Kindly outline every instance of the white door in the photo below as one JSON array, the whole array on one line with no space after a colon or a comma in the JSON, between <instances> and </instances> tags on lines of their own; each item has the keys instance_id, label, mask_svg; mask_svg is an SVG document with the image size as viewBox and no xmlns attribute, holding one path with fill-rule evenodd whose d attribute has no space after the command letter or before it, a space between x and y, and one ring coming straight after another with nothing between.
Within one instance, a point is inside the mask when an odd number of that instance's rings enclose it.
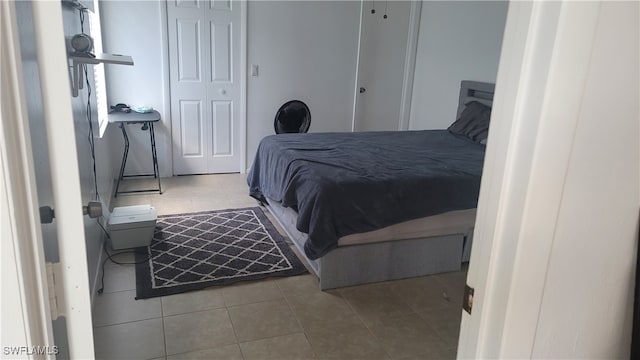
<instances>
[{"instance_id":1,"label":"white door","mask_svg":"<svg viewBox=\"0 0 640 360\"><path fill-rule=\"evenodd\" d=\"M411 1L364 1L362 15L356 98L356 107L354 131L375 131L398 130L402 98L411 12Z\"/></svg>"},{"instance_id":2,"label":"white door","mask_svg":"<svg viewBox=\"0 0 640 360\"><path fill-rule=\"evenodd\" d=\"M463 312L457 357L461 359L543 359L554 358L577 359L628 359L630 350L638 228L640 156L639 133L640 5L636 2L566 2L510 2L508 11L484 168L467 283L475 292L471 314Z\"/></svg>"},{"instance_id":3,"label":"white door","mask_svg":"<svg viewBox=\"0 0 640 360\"><path fill-rule=\"evenodd\" d=\"M56 232L58 241L59 263L53 276L56 284L54 292L46 272L39 218L30 132L26 108L28 94L24 93L21 57L14 2L0 2L0 74L2 90L0 94L0 168L1 213L2 219L2 284L7 284L7 289L0 289L2 302L2 335L3 355L18 358L42 358L33 354L52 355L57 351L52 338L51 317L65 316L69 357L73 359L86 359L94 357L91 309L79 172L75 142L67 140L74 131L67 57L64 35L61 2L51 1L34 1L32 5L38 69L41 87L43 113L45 120L55 212ZM55 293L57 299L55 308L49 306L50 297ZM15 334L22 329L24 334ZM6 323L12 319L17 323Z\"/></svg>"},{"instance_id":4,"label":"white door","mask_svg":"<svg viewBox=\"0 0 640 360\"><path fill-rule=\"evenodd\" d=\"M241 5L239 1L198 0L184 1L177 0L167 2L170 67L172 133L174 174L224 173L241 171L240 140L240 126L239 122L241 85L240 77L241 33Z\"/></svg>"}]
</instances>

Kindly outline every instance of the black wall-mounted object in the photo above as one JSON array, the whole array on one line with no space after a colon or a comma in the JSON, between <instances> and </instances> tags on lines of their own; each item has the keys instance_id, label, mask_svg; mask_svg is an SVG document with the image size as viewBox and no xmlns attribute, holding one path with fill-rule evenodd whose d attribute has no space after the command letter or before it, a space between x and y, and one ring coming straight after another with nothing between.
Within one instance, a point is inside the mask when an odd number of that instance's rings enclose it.
<instances>
[{"instance_id":1,"label":"black wall-mounted object","mask_svg":"<svg viewBox=\"0 0 640 360\"><path fill-rule=\"evenodd\" d=\"M274 121L274 129L276 134L287 133L305 133L309 130L311 118L310 111L307 105L303 102L299 100L291 100L282 105L276 113Z\"/></svg>"}]
</instances>

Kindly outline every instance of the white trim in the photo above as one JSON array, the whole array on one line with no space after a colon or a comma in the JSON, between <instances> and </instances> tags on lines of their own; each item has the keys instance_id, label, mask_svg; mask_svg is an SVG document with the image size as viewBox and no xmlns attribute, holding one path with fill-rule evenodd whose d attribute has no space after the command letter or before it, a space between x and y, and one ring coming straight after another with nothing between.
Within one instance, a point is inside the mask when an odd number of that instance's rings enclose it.
<instances>
[{"instance_id":1,"label":"white trim","mask_svg":"<svg viewBox=\"0 0 640 360\"><path fill-rule=\"evenodd\" d=\"M587 75L600 3L542 2L511 2L509 7L498 76L481 189L467 284L475 289L472 315L463 314L458 351L458 358L532 358L536 329L562 192L570 157L583 89Z\"/></svg>"},{"instance_id":2,"label":"white trim","mask_svg":"<svg viewBox=\"0 0 640 360\"><path fill-rule=\"evenodd\" d=\"M94 129L94 136L101 139L106 131L108 123L108 108L106 84L105 65L101 63L92 66L92 71L94 78L94 87L93 92L95 99L95 111L97 115L97 131ZM93 0L93 11L87 11L89 26L89 32L94 40L94 53L103 53L102 27L101 22L100 8L98 0Z\"/></svg>"},{"instance_id":3,"label":"white trim","mask_svg":"<svg viewBox=\"0 0 640 360\"><path fill-rule=\"evenodd\" d=\"M241 16L240 62L240 109L239 120L240 132L239 136L240 140L240 172L245 173L247 166L247 89L248 85L247 72L247 57L248 51L247 47L248 29L248 7L247 0L241 0Z\"/></svg>"},{"instance_id":4,"label":"white trim","mask_svg":"<svg viewBox=\"0 0 640 360\"><path fill-rule=\"evenodd\" d=\"M409 126L413 88L415 72L415 67L418 43L421 15L422 1L412 1L408 32L407 45L405 59L403 83L399 116L398 130L408 130Z\"/></svg>"},{"instance_id":5,"label":"white trim","mask_svg":"<svg viewBox=\"0 0 640 360\"><path fill-rule=\"evenodd\" d=\"M525 122L523 115L522 103L526 101L528 90L524 79L529 68L526 55L531 56L531 33L534 4L529 2L512 2L509 6L496 85L489 138L485 158L472 251L467 280L467 284L476 289L472 315L463 314L458 350L458 356L474 358L480 357L487 352L491 344L499 343L502 335L502 320L496 320L500 311L500 306L505 307L508 300L503 294L497 294L496 288L501 284L510 282L511 273L503 269L502 273L497 272L502 257L510 257L504 253L513 254L513 244L503 240L504 230L498 228L505 226L505 207L509 207L509 200L502 197L513 190L510 186L520 184L513 177L513 167L518 165L513 159L517 140L513 139L522 125L528 125L535 130L539 121L535 118ZM552 49L548 48L538 56L548 61ZM536 132L528 136L531 142L535 141ZM496 331L492 340L488 334L489 330ZM528 148L527 155L530 161L532 150ZM541 101L538 93L535 101L538 105ZM555 29L554 21L547 26ZM522 148L517 155L523 157ZM488 320L492 315L495 320ZM525 179L523 187L528 183ZM520 161L521 166L526 161ZM513 216L518 219L518 213Z\"/></svg>"},{"instance_id":6,"label":"white trim","mask_svg":"<svg viewBox=\"0 0 640 360\"><path fill-rule=\"evenodd\" d=\"M160 172L166 171L171 176L175 175L173 163L173 131L171 113L171 100L170 77L169 43L168 34L168 18L167 1L159 1L161 23L160 25L162 62L161 66L162 70L162 90L163 108L162 121L165 125L168 133L166 139L167 143L165 157L167 160L168 169L164 169L160 168Z\"/></svg>"},{"instance_id":7,"label":"white trim","mask_svg":"<svg viewBox=\"0 0 640 360\"><path fill-rule=\"evenodd\" d=\"M357 115L357 111L359 87L359 72L360 58L362 43L363 13L364 15L364 4L365 0L361 0L360 15L360 19L358 31L358 50L356 60L355 77L353 101L353 106L351 126L351 131L354 132L356 123Z\"/></svg>"},{"instance_id":8,"label":"white trim","mask_svg":"<svg viewBox=\"0 0 640 360\"><path fill-rule=\"evenodd\" d=\"M522 217L522 223L517 236L519 240L513 262L513 274L508 296L509 300L508 306L500 310L505 312L504 325L500 356L513 358L523 355L523 349L533 349L537 326L521 327L522 323L537 324L542 303L548 268L566 177L571 161L571 154L585 86L589 73L589 67L599 15L600 4L596 2L583 3L577 6L568 1L559 4L541 2L539 11L534 12L538 34L543 35L547 32L551 21L559 16L555 43L553 47L546 88L539 89L543 97L536 144L530 167L530 180L527 188ZM539 71L526 74L532 78L540 77ZM539 51L532 51L531 56L539 56ZM526 351L525 356L533 356L532 352ZM522 138L527 134L519 134Z\"/></svg>"},{"instance_id":9,"label":"white trim","mask_svg":"<svg viewBox=\"0 0 640 360\"><path fill-rule=\"evenodd\" d=\"M19 241L15 232L17 222L13 213L14 208L10 205L9 196L14 193L7 188L9 183L4 179L12 177L3 156L0 157L0 234L2 241L0 245L0 251L3 255L0 270L2 277L2 286L0 290L0 307L2 314L2 326L0 330L0 343L16 346L29 346L33 344L32 339L38 335L30 336L30 331L40 332L39 324L30 325L24 303L26 298L23 283L23 272L16 262L21 257L16 251L16 245ZM0 140L5 144L2 122L0 122ZM0 113L0 121L5 116ZM5 154L4 148L1 155Z\"/></svg>"},{"instance_id":10,"label":"white trim","mask_svg":"<svg viewBox=\"0 0 640 360\"><path fill-rule=\"evenodd\" d=\"M3 201L9 205L6 209L2 208L3 223L9 223L12 229L3 229L3 233L9 230L12 236L1 240L12 243L14 254L3 254L3 257L13 259L18 290L21 304L10 304L20 308L22 317L22 324L15 324L16 330L24 329L25 344L1 344L9 346L47 346L53 349L54 341L50 316L49 297L42 239L39 217L31 142L22 75L22 66L15 6L14 2L0 2L0 53L2 57L0 61L1 95L0 120L0 139L2 178ZM9 339L6 333L1 340ZM7 329L3 323L3 330Z\"/></svg>"},{"instance_id":11,"label":"white trim","mask_svg":"<svg viewBox=\"0 0 640 360\"><path fill-rule=\"evenodd\" d=\"M63 308L66 319L70 359L94 358L94 347L91 317L91 306L82 209L82 202L76 143L68 140L69 134L75 133L69 88L68 61L65 46L61 1L33 1L34 30L36 39L37 57L43 97L43 110L49 148L49 156L56 216L56 231L58 240L59 256L63 270L64 298L66 300Z\"/></svg>"}]
</instances>

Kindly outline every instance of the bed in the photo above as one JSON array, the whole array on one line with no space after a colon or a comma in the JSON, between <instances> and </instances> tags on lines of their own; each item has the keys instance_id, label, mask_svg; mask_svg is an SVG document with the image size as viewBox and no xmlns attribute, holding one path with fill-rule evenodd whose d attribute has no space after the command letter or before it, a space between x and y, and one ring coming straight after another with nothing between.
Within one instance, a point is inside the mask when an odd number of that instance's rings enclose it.
<instances>
[{"instance_id":1,"label":"bed","mask_svg":"<svg viewBox=\"0 0 640 360\"><path fill-rule=\"evenodd\" d=\"M458 270L469 255L483 163L486 138L494 89L492 84L464 80L461 84L456 121L446 130L344 133L283 134L265 137L260 144L248 180L251 195L263 203L287 233L320 281L320 288L326 289Z\"/></svg>"}]
</instances>

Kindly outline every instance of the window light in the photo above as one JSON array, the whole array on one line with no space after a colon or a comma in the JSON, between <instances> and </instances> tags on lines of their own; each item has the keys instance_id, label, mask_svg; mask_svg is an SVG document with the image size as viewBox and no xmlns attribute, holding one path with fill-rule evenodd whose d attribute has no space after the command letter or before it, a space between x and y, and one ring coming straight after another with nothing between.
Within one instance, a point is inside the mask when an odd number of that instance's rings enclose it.
<instances>
[{"instance_id":1,"label":"window light","mask_svg":"<svg viewBox=\"0 0 640 360\"><path fill-rule=\"evenodd\" d=\"M104 64L100 63L93 66L95 88L96 104L98 119L98 137L102 137L106 129L108 122L108 107L106 95L106 86ZM98 1L94 0L94 12L89 12L89 19L90 29L94 42L94 51L96 54L103 53L102 39L99 6Z\"/></svg>"}]
</instances>

